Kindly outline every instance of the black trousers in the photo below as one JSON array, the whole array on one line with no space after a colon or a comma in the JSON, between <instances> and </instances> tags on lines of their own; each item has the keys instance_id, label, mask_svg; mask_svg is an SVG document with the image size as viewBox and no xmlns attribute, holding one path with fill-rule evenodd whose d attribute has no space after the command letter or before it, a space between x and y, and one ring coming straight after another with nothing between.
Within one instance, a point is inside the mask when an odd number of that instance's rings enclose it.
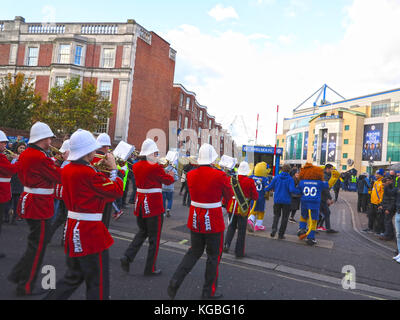
<instances>
[{"instance_id":1,"label":"black trousers","mask_svg":"<svg viewBox=\"0 0 400 320\"><path fill-rule=\"evenodd\" d=\"M367 194L362 194L361 201L361 212L366 213L368 209L368 201L369 195Z\"/></svg>"},{"instance_id":2,"label":"black trousers","mask_svg":"<svg viewBox=\"0 0 400 320\"><path fill-rule=\"evenodd\" d=\"M320 210L320 219L318 223L318 227L322 227L324 223L327 230L330 230L331 228L330 218L331 212L326 200L325 201L321 201Z\"/></svg>"},{"instance_id":3,"label":"black trousers","mask_svg":"<svg viewBox=\"0 0 400 320\"><path fill-rule=\"evenodd\" d=\"M279 236L283 236L285 234L287 227L291 206L290 204L279 204L275 203L274 206L274 216L272 228L273 233L278 231L278 225L281 218L282 216L282 219L279 231Z\"/></svg>"},{"instance_id":4,"label":"black trousers","mask_svg":"<svg viewBox=\"0 0 400 320\"><path fill-rule=\"evenodd\" d=\"M66 222L68 217L68 211L65 205L64 201L61 200L59 206L59 212L54 222L51 226L49 234L49 243L51 242L52 238L59 227L65 225Z\"/></svg>"},{"instance_id":5,"label":"black trousers","mask_svg":"<svg viewBox=\"0 0 400 320\"><path fill-rule=\"evenodd\" d=\"M28 225L30 230L28 237L28 241L27 248L24 254L17 264L13 268L8 278L11 281L17 284L19 290L24 291L28 294L30 294L34 288L37 276L41 271L41 267L47 246L50 229L51 220L37 220L25 219Z\"/></svg>"},{"instance_id":6,"label":"black trousers","mask_svg":"<svg viewBox=\"0 0 400 320\"><path fill-rule=\"evenodd\" d=\"M393 224L393 218L395 214L395 212L390 212L389 214L385 214L384 219L384 227L385 231L384 233L386 238L394 238L395 234L395 230Z\"/></svg>"},{"instance_id":7,"label":"black trousers","mask_svg":"<svg viewBox=\"0 0 400 320\"><path fill-rule=\"evenodd\" d=\"M106 227L108 229L109 229L110 223L112 212L112 203L107 203L103 212L103 216L102 221Z\"/></svg>"},{"instance_id":8,"label":"black trousers","mask_svg":"<svg viewBox=\"0 0 400 320\"><path fill-rule=\"evenodd\" d=\"M384 215L383 210L378 210L379 205L371 204L368 211L368 228L378 233L383 233L385 229L384 226Z\"/></svg>"},{"instance_id":9,"label":"black trousers","mask_svg":"<svg viewBox=\"0 0 400 320\"><path fill-rule=\"evenodd\" d=\"M335 197L335 202L339 201L338 200L339 195L340 191L340 188L336 189L334 189Z\"/></svg>"},{"instance_id":10,"label":"black trousers","mask_svg":"<svg viewBox=\"0 0 400 320\"><path fill-rule=\"evenodd\" d=\"M0 203L0 235L1 233L2 225L3 223L3 219L5 214L6 206L7 208L7 203Z\"/></svg>"},{"instance_id":11,"label":"black trousers","mask_svg":"<svg viewBox=\"0 0 400 320\"><path fill-rule=\"evenodd\" d=\"M0 234L1 236L1 232L3 221L4 212L6 207L7 203L0 203ZM0 245L0 250L1 250L1 246L3 245ZM3 252L0 252L0 254L1 253Z\"/></svg>"},{"instance_id":12,"label":"black trousers","mask_svg":"<svg viewBox=\"0 0 400 320\"><path fill-rule=\"evenodd\" d=\"M368 194L362 194L358 193L357 210L359 212L366 212L367 210L367 206Z\"/></svg>"},{"instance_id":13,"label":"black trousers","mask_svg":"<svg viewBox=\"0 0 400 320\"><path fill-rule=\"evenodd\" d=\"M189 191L187 184L185 186L183 198L183 206L188 206L189 208L191 201L191 199Z\"/></svg>"},{"instance_id":14,"label":"black trousers","mask_svg":"<svg viewBox=\"0 0 400 320\"><path fill-rule=\"evenodd\" d=\"M137 218L137 222L139 229L139 231L129 246L124 255L129 259L130 262L134 262L133 261L146 239L148 238L149 245L146 263L144 273L150 273L156 271L156 262L158 254L163 222L163 215L158 216L149 218L143 218L141 214Z\"/></svg>"},{"instance_id":15,"label":"black trousers","mask_svg":"<svg viewBox=\"0 0 400 320\"><path fill-rule=\"evenodd\" d=\"M193 268L197 262L202 256L206 248L207 258L205 274L205 279L203 287L203 295L210 296L214 296L217 287L218 277L218 269L222 254L224 233L206 234L191 232L191 247L186 254L174 274L171 280L177 288L179 288L187 275Z\"/></svg>"},{"instance_id":16,"label":"black trousers","mask_svg":"<svg viewBox=\"0 0 400 320\"><path fill-rule=\"evenodd\" d=\"M243 257L245 254L245 241L247 226L247 217L244 217L240 215L231 215L230 218L230 224L229 224L225 240L225 247L229 248L233 239L236 230L238 230L238 232L235 250L235 255L238 257Z\"/></svg>"},{"instance_id":17,"label":"black trousers","mask_svg":"<svg viewBox=\"0 0 400 320\"><path fill-rule=\"evenodd\" d=\"M46 300L67 300L80 286L84 281L86 285L86 296L87 300L110 300L109 269L109 253L107 249L101 253L94 254L76 258L66 257L67 270L63 279L59 280L56 285L56 289L49 292L45 299Z\"/></svg>"}]
</instances>

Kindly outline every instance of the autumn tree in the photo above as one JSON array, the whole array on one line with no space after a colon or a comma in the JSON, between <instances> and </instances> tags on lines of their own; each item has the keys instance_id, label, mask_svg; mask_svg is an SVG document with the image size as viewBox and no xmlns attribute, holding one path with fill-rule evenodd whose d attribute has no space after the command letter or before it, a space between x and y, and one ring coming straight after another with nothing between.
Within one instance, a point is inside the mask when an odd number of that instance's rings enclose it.
<instances>
[{"instance_id":1,"label":"autumn tree","mask_svg":"<svg viewBox=\"0 0 400 320\"><path fill-rule=\"evenodd\" d=\"M79 77L77 77L65 82L63 86L59 86L52 88L49 94L48 101L43 103L40 107L35 109L34 120L41 121L47 123L58 137L67 134L71 134L78 129L84 129L95 133L101 125L111 117L111 103L107 98L98 93L95 85L91 83L85 83L81 87Z\"/></svg>"},{"instance_id":2,"label":"autumn tree","mask_svg":"<svg viewBox=\"0 0 400 320\"><path fill-rule=\"evenodd\" d=\"M8 74L0 79L0 126L22 130L26 130L30 128L32 124L32 118L35 109L39 107L41 103L41 99L40 95L36 94L34 88L34 84L31 78L27 77L22 73L18 73L17 75Z\"/></svg>"}]
</instances>

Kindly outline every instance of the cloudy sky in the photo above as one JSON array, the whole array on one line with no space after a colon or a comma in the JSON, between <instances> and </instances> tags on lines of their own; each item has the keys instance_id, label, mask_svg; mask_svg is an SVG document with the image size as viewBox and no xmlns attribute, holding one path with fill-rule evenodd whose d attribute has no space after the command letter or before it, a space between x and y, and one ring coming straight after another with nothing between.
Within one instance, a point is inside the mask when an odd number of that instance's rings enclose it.
<instances>
[{"instance_id":1,"label":"cloudy sky","mask_svg":"<svg viewBox=\"0 0 400 320\"><path fill-rule=\"evenodd\" d=\"M259 143L274 144L276 106L280 105L280 129L284 117L291 117L293 109L325 83L347 98L400 87L400 0L394 0L201 0L148 0L80 1L72 0L61 2L36 0L33 7L31 1L20 0L14 3L8 2L2 6L0 19L12 19L17 15L25 17L27 21L43 22L49 16L58 21L122 22L132 18L145 27L164 37L178 51L175 82L183 84L188 90L196 92L199 103L208 106L210 112L227 128L234 122L234 129L239 143L245 143L254 138L257 114L260 114ZM247 129L243 128L242 117ZM332 96L332 102L338 100Z\"/></svg>"}]
</instances>

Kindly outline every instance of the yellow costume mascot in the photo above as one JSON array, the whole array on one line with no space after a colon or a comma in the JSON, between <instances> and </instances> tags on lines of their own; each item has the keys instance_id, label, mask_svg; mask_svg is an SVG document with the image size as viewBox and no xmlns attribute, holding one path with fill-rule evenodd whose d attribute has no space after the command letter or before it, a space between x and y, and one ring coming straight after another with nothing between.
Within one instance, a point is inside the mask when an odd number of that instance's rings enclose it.
<instances>
[{"instance_id":1,"label":"yellow costume mascot","mask_svg":"<svg viewBox=\"0 0 400 320\"><path fill-rule=\"evenodd\" d=\"M266 162L262 162L255 165L254 173L251 177L255 182L258 194L258 199L254 211L252 211L248 219L248 231L253 232L261 231L265 231L265 226L263 226L263 222L265 214L265 202L269 197L269 193L266 193L266 187L270 184L271 180L268 176L271 171Z\"/></svg>"}]
</instances>

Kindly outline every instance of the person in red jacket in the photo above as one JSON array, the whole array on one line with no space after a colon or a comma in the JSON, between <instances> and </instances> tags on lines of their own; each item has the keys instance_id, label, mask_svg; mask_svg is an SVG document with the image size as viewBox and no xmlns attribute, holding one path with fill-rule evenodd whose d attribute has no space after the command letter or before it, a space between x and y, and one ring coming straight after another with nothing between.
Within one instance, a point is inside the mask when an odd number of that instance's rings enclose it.
<instances>
[{"instance_id":1,"label":"person in red jacket","mask_svg":"<svg viewBox=\"0 0 400 320\"><path fill-rule=\"evenodd\" d=\"M17 284L17 295L21 296L37 294L33 292L37 276L39 272L48 242L48 237L51 223L50 220L54 214L54 190L55 184L61 182L61 170L54 163L51 159L48 153L54 135L49 126L40 122L36 122L31 128L28 148L20 156L18 162L18 177L24 186L24 191L20 197L17 210L20 217L26 220L30 230L27 249L21 259L14 267L9 275L8 280Z\"/></svg>"},{"instance_id":2,"label":"person in red jacket","mask_svg":"<svg viewBox=\"0 0 400 320\"><path fill-rule=\"evenodd\" d=\"M17 172L17 166L10 163L7 158L3 153L5 151L8 140L4 132L0 130L0 234L3 220L3 217L5 213L6 208L6 204L11 200L11 179L13 175ZM5 257L5 254L0 252L0 259Z\"/></svg>"},{"instance_id":3,"label":"person in red jacket","mask_svg":"<svg viewBox=\"0 0 400 320\"><path fill-rule=\"evenodd\" d=\"M173 172L167 174L161 165L157 163L157 156L159 151L155 142L148 138L143 144L138 162L131 167L135 178L137 189L134 213L137 218L137 222L139 231L120 260L122 270L128 273L130 265L133 261L144 242L148 237L149 241L149 245L147 258L144 273L145 276L152 276L161 274L161 270L155 268L159 249L163 220L163 214L165 211L163 204L162 189L162 184L167 185L172 185L175 181Z\"/></svg>"},{"instance_id":4,"label":"person in red jacket","mask_svg":"<svg viewBox=\"0 0 400 320\"><path fill-rule=\"evenodd\" d=\"M235 233L236 229L238 229L238 233L236 245L235 249L235 253L237 258L243 258L245 255L245 241L248 215L250 214L251 208L250 204L251 200L257 201L258 197L258 194L254 180L248 177L251 171L248 162L242 162L238 170L238 181L244 196L248 200L249 206L248 211L244 213L245 217L241 212L240 207L236 199L232 197L232 199L228 205L228 212L232 213L229 223L224 248L224 252L228 253L232 241Z\"/></svg>"},{"instance_id":5,"label":"person in red jacket","mask_svg":"<svg viewBox=\"0 0 400 320\"><path fill-rule=\"evenodd\" d=\"M103 160L104 159L98 156L104 156L110 153L111 145L112 147L111 140L111 139L109 135L105 133L103 133L98 136L96 141L97 143L100 147L96 152L96 153L91 162L92 166L93 165ZM112 214L112 202L108 203L107 203L104 209L103 216L103 220L102 220L107 229L109 228Z\"/></svg>"},{"instance_id":6,"label":"person in red jacket","mask_svg":"<svg viewBox=\"0 0 400 320\"><path fill-rule=\"evenodd\" d=\"M98 147L96 140L90 132L81 129L72 135L70 141L70 154L68 158L71 163L65 167L62 171L63 199L68 210L68 218L65 230L65 252L67 256L67 271L63 279L57 282L56 289L47 294L46 300L67 300L84 281L87 287L86 293L88 300L109 300L109 269L108 250L114 242L102 220L103 211L106 203L122 196L123 192L123 181L117 177L117 166L113 156L109 153L104 161L111 170L109 178L95 169L90 164Z\"/></svg>"},{"instance_id":7,"label":"person in red jacket","mask_svg":"<svg viewBox=\"0 0 400 320\"><path fill-rule=\"evenodd\" d=\"M207 253L207 265L206 269L202 295L202 299L217 299L222 297L222 294L216 292L218 276L218 268L220 260L222 256L225 225L223 215L221 199L224 198L227 202L233 197L233 193L229 178L224 172L211 167L218 157L214 148L208 144L204 144L199 151L198 163L199 167L189 172L187 176L187 182L191 198L191 203L187 227L191 230L191 247L184 257L181 263L177 268L169 284L167 292L171 299L174 299L179 288L187 275L193 268L202 255L205 249Z\"/></svg>"}]
</instances>

